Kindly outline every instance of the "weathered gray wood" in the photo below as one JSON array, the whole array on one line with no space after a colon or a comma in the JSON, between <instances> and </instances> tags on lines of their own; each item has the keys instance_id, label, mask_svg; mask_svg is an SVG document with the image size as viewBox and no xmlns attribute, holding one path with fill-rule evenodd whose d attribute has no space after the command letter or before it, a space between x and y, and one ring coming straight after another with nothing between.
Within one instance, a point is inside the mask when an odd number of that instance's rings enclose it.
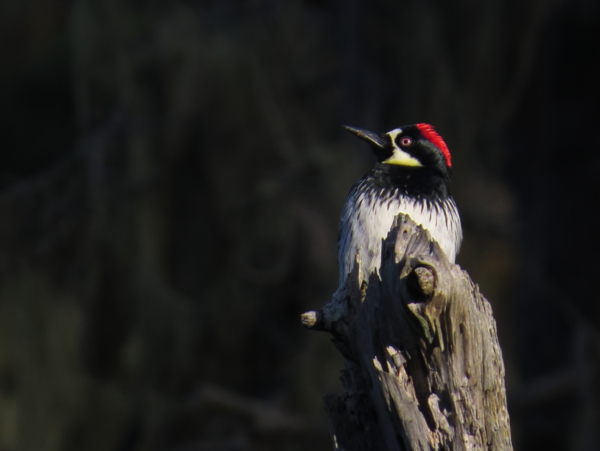
<instances>
[{"instance_id":1,"label":"weathered gray wood","mask_svg":"<svg viewBox=\"0 0 600 451\"><path fill-rule=\"evenodd\" d=\"M324 401L332 422L336 448L347 451L370 450L484 450L489 451L512 450L504 383L504 367L491 308L467 274L456 265L451 264L435 242L430 241L429 234L401 214L384 245L381 280L375 275L370 276L367 288L359 286L359 264L355 265L354 273L321 311L305 313L301 319L307 328L331 332L335 344L346 360L341 379L347 391L341 395L329 394Z\"/></svg>"}]
</instances>

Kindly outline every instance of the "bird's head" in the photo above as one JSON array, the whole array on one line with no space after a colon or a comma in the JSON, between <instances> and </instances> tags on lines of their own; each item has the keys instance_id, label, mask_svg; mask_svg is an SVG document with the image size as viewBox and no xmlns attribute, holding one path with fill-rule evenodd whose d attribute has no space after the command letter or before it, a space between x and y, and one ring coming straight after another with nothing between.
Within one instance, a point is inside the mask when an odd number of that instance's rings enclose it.
<instances>
[{"instance_id":1,"label":"bird's head","mask_svg":"<svg viewBox=\"0 0 600 451\"><path fill-rule=\"evenodd\" d=\"M385 164L416 168L428 168L440 173L445 176L449 175L452 165L450 152L444 141L431 125L422 123L400 127L383 134L379 134L361 129L345 126L347 130L369 143L379 162Z\"/></svg>"}]
</instances>

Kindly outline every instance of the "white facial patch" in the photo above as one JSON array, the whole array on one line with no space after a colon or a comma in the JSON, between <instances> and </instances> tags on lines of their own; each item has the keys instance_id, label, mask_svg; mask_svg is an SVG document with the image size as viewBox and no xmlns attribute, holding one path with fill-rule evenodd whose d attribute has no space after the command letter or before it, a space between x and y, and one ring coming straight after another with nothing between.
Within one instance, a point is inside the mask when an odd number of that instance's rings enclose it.
<instances>
[{"instance_id":1,"label":"white facial patch","mask_svg":"<svg viewBox=\"0 0 600 451\"><path fill-rule=\"evenodd\" d=\"M403 132L401 128L397 128L385 134L390 137L391 142L393 146L393 153L391 157L383 161L382 163L399 165L404 166L419 167L423 166L421 162L417 159L398 147L396 143L396 137Z\"/></svg>"},{"instance_id":2,"label":"white facial patch","mask_svg":"<svg viewBox=\"0 0 600 451\"><path fill-rule=\"evenodd\" d=\"M398 128L386 133L391 139L392 143L394 143L397 136L402 133L402 129L400 128Z\"/></svg>"},{"instance_id":3,"label":"white facial patch","mask_svg":"<svg viewBox=\"0 0 600 451\"><path fill-rule=\"evenodd\" d=\"M423 166L420 161L415 158L406 152L400 149L394 145L393 153L391 157L383 161L383 163L390 164L405 166L417 167L421 167Z\"/></svg>"}]
</instances>

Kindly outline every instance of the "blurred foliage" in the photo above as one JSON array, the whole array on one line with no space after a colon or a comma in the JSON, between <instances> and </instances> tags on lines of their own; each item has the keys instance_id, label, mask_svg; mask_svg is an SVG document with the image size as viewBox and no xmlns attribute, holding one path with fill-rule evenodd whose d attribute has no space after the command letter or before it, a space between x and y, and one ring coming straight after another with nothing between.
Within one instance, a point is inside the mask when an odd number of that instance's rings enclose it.
<instances>
[{"instance_id":1,"label":"blurred foliage","mask_svg":"<svg viewBox=\"0 0 600 451\"><path fill-rule=\"evenodd\" d=\"M341 360L326 337L300 329L299 313L324 305L336 287L336 229L340 209L350 185L373 163L365 147L340 129L343 122L381 132L414 122L432 122L451 147L455 164L453 188L464 222L465 240L459 259L494 305L504 353L515 446L522 450L600 450L600 395L597 389L600 311L594 284L600 240L593 208L600 193L598 69L594 69L600 8L594 1L493 0L482 2L320 0L160 1L21 0L0 2L0 450L261 450L332 449L321 396L337 388Z\"/></svg>"}]
</instances>

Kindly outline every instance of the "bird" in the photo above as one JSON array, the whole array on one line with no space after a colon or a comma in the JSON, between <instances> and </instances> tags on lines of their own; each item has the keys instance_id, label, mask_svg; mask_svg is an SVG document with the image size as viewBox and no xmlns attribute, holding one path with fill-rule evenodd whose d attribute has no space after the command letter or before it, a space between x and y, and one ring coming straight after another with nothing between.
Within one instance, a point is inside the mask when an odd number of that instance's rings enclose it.
<instances>
[{"instance_id":1,"label":"bird","mask_svg":"<svg viewBox=\"0 0 600 451\"><path fill-rule=\"evenodd\" d=\"M369 143L378 162L353 185L343 207L339 225L338 258L340 277L339 282L341 288L352 271L356 260L360 260L361 278L365 283L372 272L378 272L381 262L382 242L390 231L395 217L400 213L406 214L417 224L426 229L444 252L450 262L454 263L462 241L462 229L458 209L449 189L452 166L452 158L447 145L431 124L419 123L400 127L383 134L349 126L343 128Z\"/></svg>"}]
</instances>

